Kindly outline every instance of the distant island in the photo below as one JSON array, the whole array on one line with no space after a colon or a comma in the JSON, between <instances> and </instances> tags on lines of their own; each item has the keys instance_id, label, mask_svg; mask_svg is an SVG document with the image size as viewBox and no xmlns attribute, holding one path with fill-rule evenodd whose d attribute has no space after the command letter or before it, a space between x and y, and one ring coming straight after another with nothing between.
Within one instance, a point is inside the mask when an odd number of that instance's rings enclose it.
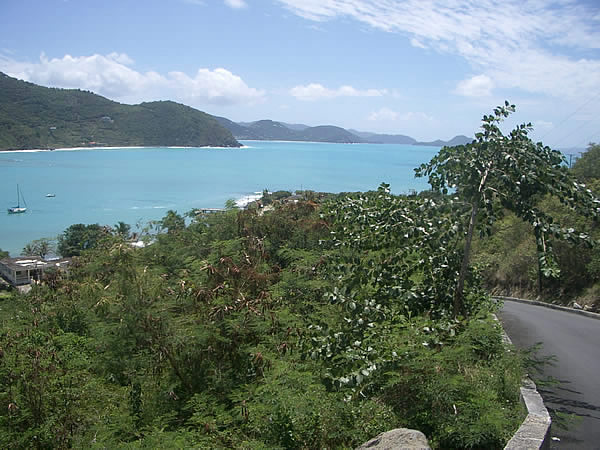
<instances>
[{"instance_id":1,"label":"distant island","mask_svg":"<svg viewBox=\"0 0 600 450\"><path fill-rule=\"evenodd\" d=\"M432 146L447 146L463 145L471 142L475 139L462 135L458 135L448 141L437 140L430 142L420 142L410 136L400 135L381 134L357 131L352 129L348 130L337 126L325 125L311 127L303 124L291 124L270 120L261 120L253 122L235 122L223 117L216 117L219 123L230 131L237 140L271 140L351 143L402 144Z\"/></svg>"},{"instance_id":2,"label":"distant island","mask_svg":"<svg viewBox=\"0 0 600 450\"><path fill-rule=\"evenodd\" d=\"M125 146L242 147L238 140L271 140L343 143L367 143L451 146L469 143L474 139L464 136L457 136L449 141L418 142L410 136L370 133L328 125L312 126L267 120L237 123L223 117L214 116L185 105L169 101L146 102L136 105L121 104L91 92L73 89L48 88L13 78L0 71L0 150L43 149L82 147L113 147Z\"/></svg>"},{"instance_id":3,"label":"distant island","mask_svg":"<svg viewBox=\"0 0 600 450\"><path fill-rule=\"evenodd\" d=\"M210 115L187 106L170 101L147 102L136 105L121 104L90 92L73 89L47 88L0 74L0 149L49 149L66 147L95 146L192 146L240 147L239 142Z\"/></svg>"}]
</instances>

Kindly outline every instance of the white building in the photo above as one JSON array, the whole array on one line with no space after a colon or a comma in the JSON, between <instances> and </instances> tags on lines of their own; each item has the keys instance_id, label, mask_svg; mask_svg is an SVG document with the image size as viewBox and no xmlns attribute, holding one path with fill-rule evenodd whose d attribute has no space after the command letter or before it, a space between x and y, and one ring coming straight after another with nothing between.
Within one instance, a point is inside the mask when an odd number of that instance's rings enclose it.
<instances>
[{"instance_id":1,"label":"white building","mask_svg":"<svg viewBox=\"0 0 600 450\"><path fill-rule=\"evenodd\" d=\"M36 257L21 257L19 258L5 258L0 261L0 275L14 286L20 286L30 284L34 281L40 281L45 271L52 269L58 269L65 270L72 260L68 258L47 261Z\"/></svg>"}]
</instances>

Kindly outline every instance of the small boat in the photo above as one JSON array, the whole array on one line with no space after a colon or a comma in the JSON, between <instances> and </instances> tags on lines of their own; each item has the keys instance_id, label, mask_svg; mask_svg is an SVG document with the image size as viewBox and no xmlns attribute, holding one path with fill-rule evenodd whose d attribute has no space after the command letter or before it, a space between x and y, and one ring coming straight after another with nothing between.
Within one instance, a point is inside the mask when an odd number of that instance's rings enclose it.
<instances>
[{"instance_id":1,"label":"small boat","mask_svg":"<svg viewBox=\"0 0 600 450\"><path fill-rule=\"evenodd\" d=\"M9 208L8 209L8 213L11 214L23 213L27 211L27 206L24 198L22 194L19 189L19 185L17 183L17 206ZM22 199L25 206L23 208L20 203L21 199Z\"/></svg>"},{"instance_id":2,"label":"small boat","mask_svg":"<svg viewBox=\"0 0 600 450\"><path fill-rule=\"evenodd\" d=\"M57 195L53 193L49 193L47 194L46 195L47 198L55 197Z\"/></svg>"}]
</instances>

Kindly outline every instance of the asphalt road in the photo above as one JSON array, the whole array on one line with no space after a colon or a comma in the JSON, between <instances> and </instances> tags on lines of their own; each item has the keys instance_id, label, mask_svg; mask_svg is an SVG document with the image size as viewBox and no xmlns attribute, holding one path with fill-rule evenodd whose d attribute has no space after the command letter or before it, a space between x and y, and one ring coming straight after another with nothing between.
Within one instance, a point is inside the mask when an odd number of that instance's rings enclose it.
<instances>
[{"instance_id":1,"label":"asphalt road","mask_svg":"<svg viewBox=\"0 0 600 450\"><path fill-rule=\"evenodd\" d=\"M538 306L509 301L505 301L500 317L507 333L517 348L527 348L541 342L543 345L537 356L556 356L553 365L544 365L543 376L556 378L561 383L555 386L538 384L538 389L553 418L551 435L560 439L551 441L551 448L564 449L600 449L600 320L571 313ZM575 415L574 420L567 421L567 429L561 428L555 419L556 411ZM534 380L541 376L532 374Z\"/></svg>"}]
</instances>

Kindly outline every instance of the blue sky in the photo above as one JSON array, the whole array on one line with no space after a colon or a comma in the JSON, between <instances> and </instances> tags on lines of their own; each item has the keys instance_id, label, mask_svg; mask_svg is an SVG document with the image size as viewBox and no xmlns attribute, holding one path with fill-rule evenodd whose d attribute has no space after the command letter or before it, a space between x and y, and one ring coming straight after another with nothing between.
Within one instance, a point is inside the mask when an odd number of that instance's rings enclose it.
<instances>
[{"instance_id":1,"label":"blue sky","mask_svg":"<svg viewBox=\"0 0 600 450\"><path fill-rule=\"evenodd\" d=\"M170 99L237 121L271 119L310 125L331 124L360 130L410 135L420 140L448 139L458 134L472 135L479 127L481 116L506 99L517 105L517 112L506 126L532 121L535 130L532 137L556 148L583 147L591 141L600 142L600 5L598 0L149 0L37 0L2 0L0 7L0 72L46 86L86 89L124 103Z\"/></svg>"}]
</instances>

